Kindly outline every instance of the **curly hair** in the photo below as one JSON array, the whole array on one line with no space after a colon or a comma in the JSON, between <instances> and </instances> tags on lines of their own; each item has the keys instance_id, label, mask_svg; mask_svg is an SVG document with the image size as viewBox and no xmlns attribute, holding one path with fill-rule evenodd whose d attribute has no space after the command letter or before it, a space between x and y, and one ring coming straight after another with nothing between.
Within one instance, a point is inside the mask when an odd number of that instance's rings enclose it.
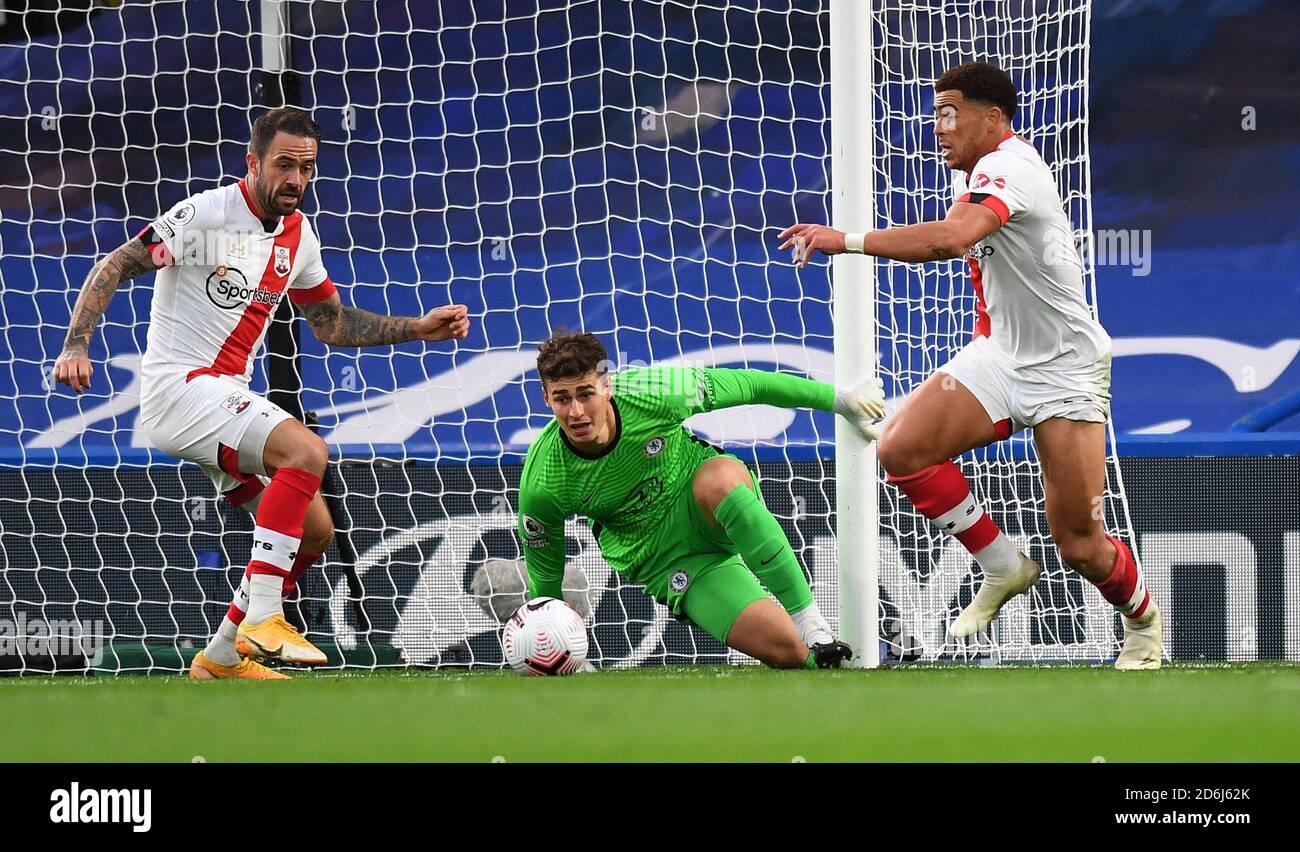
<instances>
[{"instance_id":1,"label":"curly hair","mask_svg":"<svg viewBox=\"0 0 1300 852\"><path fill-rule=\"evenodd\" d=\"M936 93L951 90L959 90L966 99L979 101L999 108L1008 121L1014 119L1017 111L1017 89L1010 76L1004 71L991 63L983 62L968 62L948 70L936 82L934 88Z\"/></svg>"},{"instance_id":2,"label":"curly hair","mask_svg":"<svg viewBox=\"0 0 1300 852\"><path fill-rule=\"evenodd\" d=\"M603 374L608 371L608 360L605 347L594 335L583 332L572 332L561 329L555 332L539 346L537 361L538 372L543 382L556 380L577 378L593 371Z\"/></svg>"}]
</instances>

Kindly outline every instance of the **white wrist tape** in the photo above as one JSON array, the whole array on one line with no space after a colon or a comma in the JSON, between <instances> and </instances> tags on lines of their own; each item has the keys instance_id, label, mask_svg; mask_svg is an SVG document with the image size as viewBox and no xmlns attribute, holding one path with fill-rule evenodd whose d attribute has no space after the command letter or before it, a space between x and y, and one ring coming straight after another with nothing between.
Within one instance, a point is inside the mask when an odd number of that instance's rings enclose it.
<instances>
[{"instance_id":1,"label":"white wrist tape","mask_svg":"<svg viewBox=\"0 0 1300 852\"><path fill-rule=\"evenodd\" d=\"M864 249L864 241L868 231L856 233L845 233L845 249L846 253L862 254Z\"/></svg>"}]
</instances>

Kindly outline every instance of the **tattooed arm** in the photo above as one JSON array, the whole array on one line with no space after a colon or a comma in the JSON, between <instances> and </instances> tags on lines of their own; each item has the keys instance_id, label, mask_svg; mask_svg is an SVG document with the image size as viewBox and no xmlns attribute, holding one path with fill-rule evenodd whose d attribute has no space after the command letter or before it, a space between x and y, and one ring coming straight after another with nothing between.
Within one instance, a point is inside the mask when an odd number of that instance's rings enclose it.
<instances>
[{"instance_id":1,"label":"tattooed arm","mask_svg":"<svg viewBox=\"0 0 1300 852\"><path fill-rule=\"evenodd\" d=\"M314 334L323 342L329 345L359 347L396 344L414 340L435 341L465 338L470 326L466 305L451 305L434 309L422 317L385 316L342 305L339 295L335 294L324 300L303 305L305 317Z\"/></svg>"},{"instance_id":2,"label":"tattooed arm","mask_svg":"<svg viewBox=\"0 0 1300 852\"><path fill-rule=\"evenodd\" d=\"M131 239L93 266L83 284L73 309L62 352L55 365L54 376L56 381L70 386L79 394L89 387L93 368L88 355L88 348L96 327L118 287L122 282L153 271L157 268L153 257L147 247L137 239Z\"/></svg>"}]
</instances>

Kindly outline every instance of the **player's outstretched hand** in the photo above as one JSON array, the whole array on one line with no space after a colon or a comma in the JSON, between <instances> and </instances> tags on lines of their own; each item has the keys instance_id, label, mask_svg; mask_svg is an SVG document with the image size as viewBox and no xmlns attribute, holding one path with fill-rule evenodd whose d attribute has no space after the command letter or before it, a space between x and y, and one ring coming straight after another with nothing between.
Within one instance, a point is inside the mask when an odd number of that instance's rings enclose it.
<instances>
[{"instance_id":1,"label":"player's outstretched hand","mask_svg":"<svg viewBox=\"0 0 1300 852\"><path fill-rule=\"evenodd\" d=\"M463 305L450 305L433 309L414 323L416 339L431 342L465 339L470 328L470 321L467 307Z\"/></svg>"},{"instance_id":2,"label":"player's outstretched hand","mask_svg":"<svg viewBox=\"0 0 1300 852\"><path fill-rule=\"evenodd\" d=\"M846 388L837 390L833 409L835 413L843 417L855 425L867 441L878 441L882 432L881 424L886 412L882 378L874 377L859 382Z\"/></svg>"},{"instance_id":3,"label":"player's outstretched hand","mask_svg":"<svg viewBox=\"0 0 1300 852\"><path fill-rule=\"evenodd\" d=\"M86 352L76 349L65 349L56 361L53 374L56 381L67 385L80 394L91 385L90 379L93 372L93 366Z\"/></svg>"},{"instance_id":4,"label":"player's outstretched hand","mask_svg":"<svg viewBox=\"0 0 1300 852\"><path fill-rule=\"evenodd\" d=\"M814 251L821 251L828 256L845 252L845 233L824 225L810 224L797 224L781 232L777 239L784 240L777 250L784 251L794 248L793 263L801 268L806 267Z\"/></svg>"}]
</instances>

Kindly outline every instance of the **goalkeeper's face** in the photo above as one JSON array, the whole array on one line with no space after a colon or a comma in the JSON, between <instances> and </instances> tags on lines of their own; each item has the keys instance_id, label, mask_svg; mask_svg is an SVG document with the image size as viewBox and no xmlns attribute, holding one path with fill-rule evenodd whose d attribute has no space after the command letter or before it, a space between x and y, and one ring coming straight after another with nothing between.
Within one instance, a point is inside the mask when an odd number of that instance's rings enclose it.
<instances>
[{"instance_id":1,"label":"goalkeeper's face","mask_svg":"<svg viewBox=\"0 0 1300 852\"><path fill-rule=\"evenodd\" d=\"M614 413L612 408L609 376L592 371L581 377L545 381L543 386L547 403L570 442L581 447L596 449L607 445L613 436Z\"/></svg>"},{"instance_id":2,"label":"goalkeeper's face","mask_svg":"<svg viewBox=\"0 0 1300 852\"><path fill-rule=\"evenodd\" d=\"M259 206L271 216L285 216L294 212L301 203L308 185L315 172L318 146L313 138L296 136L286 132L278 132L272 141L265 155L255 166L254 192Z\"/></svg>"}]
</instances>

